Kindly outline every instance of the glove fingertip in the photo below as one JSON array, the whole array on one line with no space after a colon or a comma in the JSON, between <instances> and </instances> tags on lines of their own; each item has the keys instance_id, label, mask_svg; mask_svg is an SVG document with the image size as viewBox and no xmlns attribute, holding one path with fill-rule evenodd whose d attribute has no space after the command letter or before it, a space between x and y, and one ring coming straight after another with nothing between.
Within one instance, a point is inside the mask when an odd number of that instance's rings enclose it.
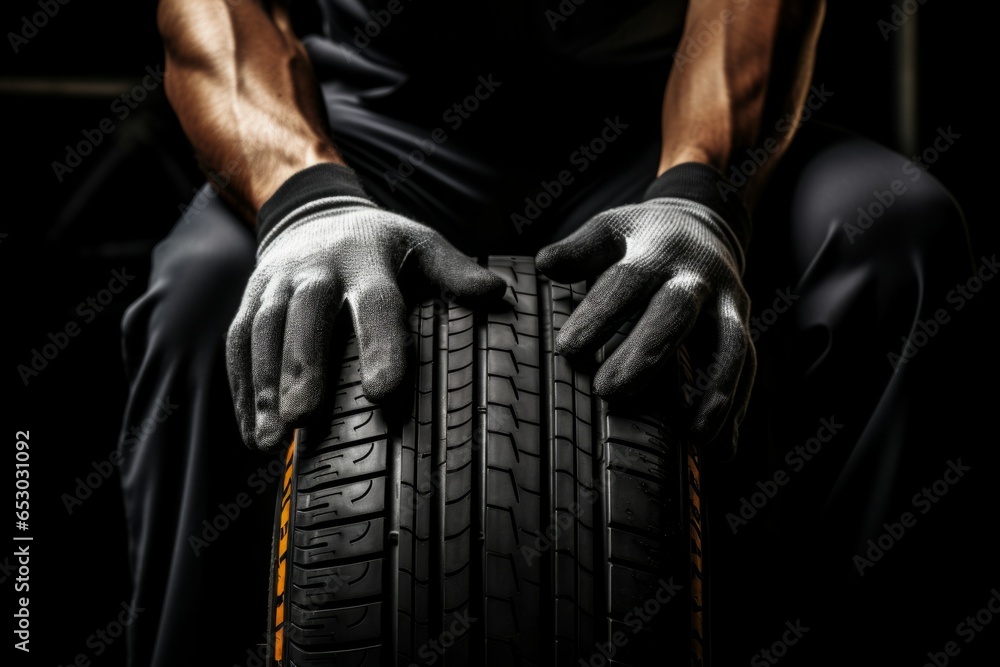
<instances>
[{"instance_id":1,"label":"glove fingertip","mask_svg":"<svg viewBox=\"0 0 1000 667\"><path fill-rule=\"evenodd\" d=\"M694 416L690 422L689 431L690 436L698 445L706 445L711 443L717 439L721 430L721 426L713 415L717 412L718 406L709 405L709 399L705 399L696 409Z\"/></svg>"},{"instance_id":2,"label":"glove fingertip","mask_svg":"<svg viewBox=\"0 0 1000 667\"><path fill-rule=\"evenodd\" d=\"M405 374L405 361L399 361L381 366L369 372L362 371L362 390L368 399L374 401L383 401L393 394L400 385Z\"/></svg>"},{"instance_id":3,"label":"glove fingertip","mask_svg":"<svg viewBox=\"0 0 1000 667\"><path fill-rule=\"evenodd\" d=\"M456 279L452 279L444 284L441 294L442 300L447 303L459 301L472 302L496 302L503 299L508 289L507 283L498 275L481 267L477 267L475 273Z\"/></svg>"},{"instance_id":4,"label":"glove fingertip","mask_svg":"<svg viewBox=\"0 0 1000 667\"><path fill-rule=\"evenodd\" d=\"M599 396L606 399L611 399L620 396L623 388L626 384L615 370L609 370L606 363L601 367L594 376L592 383L593 392Z\"/></svg>"},{"instance_id":5,"label":"glove fingertip","mask_svg":"<svg viewBox=\"0 0 1000 667\"><path fill-rule=\"evenodd\" d=\"M570 254L566 252L564 244L556 243L542 248L537 254L535 260L536 268L542 273L551 279L563 282L570 282L574 280L572 273L573 265Z\"/></svg>"},{"instance_id":6,"label":"glove fingertip","mask_svg":"<svg viewBox=\"0 0 1000 667\"><path fill-rule=\"evenodd\" d=\"M266 453L275 449L281 442L285 436L287 429L284 421L276 417L263 420L259 420L255 433L256 448L260 451Z\"/></svg>"},{"instance_id":7,"label":"glove fingertip","mask_svg":"<svg viewBox=\"0 0 1000 667\"><path fill-rule=\"evenodd\" d=\"M508 286L501 276L483 267L479 267L480 271L476 277L476 283L475 296L486 299L493 300L502 299L507 292Z\"/></svg>"},{"instance_id":8,"label":"glove fingertip","mask_svg":"<svg viewBox=\"0 0 1000 667\"><path fill-rule=\"evenodd\" d=\"M565 331L559 334L556 339L555 352L561 356L569 358L577 356L581 353L581 349L575 337Z\"/></svg>"}]
</instances>

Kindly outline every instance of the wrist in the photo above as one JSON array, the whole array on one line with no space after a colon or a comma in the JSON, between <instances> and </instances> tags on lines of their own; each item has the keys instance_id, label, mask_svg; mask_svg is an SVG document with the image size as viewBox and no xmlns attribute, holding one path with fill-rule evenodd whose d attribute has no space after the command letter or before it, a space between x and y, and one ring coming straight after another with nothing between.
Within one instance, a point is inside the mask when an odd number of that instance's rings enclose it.
<instances>
[{"instance_id":1,"label":"wrist","mask_svg":"<svg viewBox=\"0 0 1000 667\"><path fill-rule=\"evenodd\" d=\"M712 165L696 162L686 162L672 167L661 174L649 185L643 196L643 201L662 198L676 198L688 200L705 206L717 217L727 242L731 245L742 270L744 252L748 246L751 234L751 219L745 204L737 197L720 189L719 184L725 182L723 174Z\"/></svg>"},{"instance_id":2,"label":"wrist","mask_svg":"<svg viewBox=\"0 0 1000 667\"><path fill-rule=\"evenodd\" d=\"M257 215L257 240L261 250L286 226L282 223L294 212L312 202L334 198L348 197L354 199L360 198L371 201L365 192L360 180L353 170L344 165L331 163L320 163L298 171L283 182L274 193L260 208Z\"/></svg>"}]
</instances>

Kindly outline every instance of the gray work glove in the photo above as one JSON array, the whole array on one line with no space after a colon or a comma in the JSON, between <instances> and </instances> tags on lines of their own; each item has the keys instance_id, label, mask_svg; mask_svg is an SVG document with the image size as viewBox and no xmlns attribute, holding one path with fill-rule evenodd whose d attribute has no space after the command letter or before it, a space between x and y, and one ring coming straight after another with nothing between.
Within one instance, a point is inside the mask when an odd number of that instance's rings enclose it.
<instances>
[{"instance_id":1,"label":"gray work glove","mask_svg":"<svg viewBox=\"0 0 1000 667\"><path fill-rule=\"evenodd\" d=\"M607 398L635 394L658 375L704 312L713 319L717 353L708 385L692 406L690 432L699 442L711 441L727 426L734 452L738 426L746 410L757 361L748 326L750 302L741 282L744 259L743 249L749 237L749 216L734 195L727 201L716 190L721 174L709 165L686 163L666 171L649 187L641 203L623 206L596 215L566 239L543 248L537 255L537 267L554 281L571 282L596 279L590 291L561 328L557 341L557 352L569 356L591 353L606 342L627 319L645 309L628 336L598 369L593 381L594 392Z\"/></svg>"},{"instance_id":2,"label":"gray work glove","mask_svg":"<svg viewBox=\"0 0 1000 667\"><path fill-rule=\"evenodd\" d=\"M408 311L396 281L404 265L411 266L431 285L459 299L501 298L507 288L503 280L456 250L436 230L380 208L366 196L355 175L347 167L325 164L308 168L290 178L259 211L257 263L228 334L226 359L238 423L246 444L266 451L278 445L294 426L320 405L326 383L326 362L333 321L345 304L350 308L357 337L363 391L372 401L384 398L398 386L405 372Z\"/></svg>"}]
</instances>

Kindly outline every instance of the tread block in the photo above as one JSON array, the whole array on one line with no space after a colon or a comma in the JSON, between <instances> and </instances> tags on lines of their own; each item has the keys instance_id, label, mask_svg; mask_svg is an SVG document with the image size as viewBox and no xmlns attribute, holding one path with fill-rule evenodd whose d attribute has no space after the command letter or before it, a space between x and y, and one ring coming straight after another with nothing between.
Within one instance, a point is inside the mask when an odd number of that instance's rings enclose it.
<instances>
[{"instance_id":1,"label":"tread block","mask_svg":"<svg viewBox=\"0 0 1000 667\"><path fill-rule=\"evenodd\" d=\"M362 514L370 514L383 512L385 508L385 477L377 477L331 488L299 493L294 522L296 528L307 528L328 521L345 521Z\"/></svg>"},{"instance_id":2,"label":"tread block","mask_svg":"<svg viewBox=\"0 0 1000 667\"><path fill-rule=\"evenodd\" d=\"M297 621L289 627L287 638L294 642L309 646L328 644L332 641L353 642L364 641L373 642L378 639L382 631L380 620L382 603L373 603L349 608L328 610L296 609Z\"/></svg>"},{"instance_id":3,"label":"tread block","mask_svg":"<svg viewBox=\"0 0 1000 667\"><path fill-rule=\"evenodd\" d=\"M324 528L311 531L295 531L293 535L293 561L300 565L311 565L330 561L339 558L376 554L383 549L384 521L381 517L373 520L340 526Z\"/></svg>"}]
</instances>

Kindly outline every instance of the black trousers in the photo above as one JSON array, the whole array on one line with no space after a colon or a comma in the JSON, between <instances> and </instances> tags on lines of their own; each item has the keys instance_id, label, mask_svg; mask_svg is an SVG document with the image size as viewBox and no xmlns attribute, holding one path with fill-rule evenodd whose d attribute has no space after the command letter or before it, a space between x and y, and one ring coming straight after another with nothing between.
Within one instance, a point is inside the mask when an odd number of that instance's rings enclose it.
<instances>
[{"instance_id":1,"label":"black trousers","mask_svg":"<svg viewBox=\"0 0 1000 667\"><path fill-rule=\"evenodd\" d=\"M940 183L901 156L854 134L807 122L777 169L757 210L747 276L760 369L736 461L723 465L709 461L705 481L709 502L716 627L720 664L746 659L781 633L783 621L813 623L824 612L839 620L825 626L838 639L864 621L830 612L844 584L864 583L853 556L894 517L916 460L920 469L946 468L947 453L938 451L928 464L922 434L931 417L915 407L940 378L931 353L922 350L893 365L888 355L902 353L902 339L916 340L947 302L946 293L973 273L961 211ZM207 186L155 251L148 289L128 310L123 320L124 354L131 390L122 428L156 423L128 447L122 469L135 603L148 610L129 628L130 665L174 666L192 658L191 646L203 646L199 664L252 666L266 626L267 570L278 464L248 450L240 443L224 369L224 337L254 263L255 240L246 225ZM531 166L515 174L449 126L442 142L433 125L409 122L405 111L367 97L329 74L324 91L337 145L379 203L439 228L452 242L470 253L534 252L541 244L562 237L599 210L635 200L654 175L658 153L655 127L620 129L629 121L607 116L579 141L595 156ZM310 45L321 76L324 71L325 44ZM573 177L558 190L554 184L563 170Z\"/></svg>"}]
</instances>

